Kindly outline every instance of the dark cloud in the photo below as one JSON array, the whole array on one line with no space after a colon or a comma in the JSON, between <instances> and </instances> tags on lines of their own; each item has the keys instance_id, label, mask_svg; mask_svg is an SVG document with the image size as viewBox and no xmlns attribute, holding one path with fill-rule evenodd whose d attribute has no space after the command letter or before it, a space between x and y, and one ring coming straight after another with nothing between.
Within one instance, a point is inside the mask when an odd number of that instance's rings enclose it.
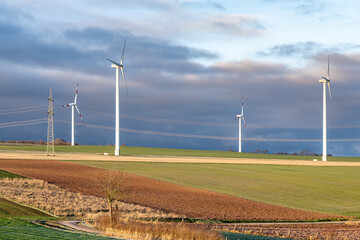
<instances>
[{"instance_id":1,"label":"dark cloud","mask_svg":"<svg viewBox=\"0 0 360 240\"><path fill-rule=\"evenodd\" d=\"M26 64L34 66L49 67L60 69L71 69L74 71L90 72L94 74L104 74L104 67L106 63L106 58L120 58L124 38L127 37L128 41L128 45L126 51L126 59L130 61L130 64L140 64L145 69L166 69L169 71L182 71L187 70L191 72L198 72L202 71L202 67L197 64L190 62L191 59L202 58L214 59L218 57L216 54L203 50L173 45L168 42L151 39L147 37L135 36L126 31L119 31L115 32L99 28L88 28L81 30L69 30L65 32L63 38L49 42L43 39L54 38L51 32L43 33L33 32L25 26L18 24L13 24L6 21L0 21L0 31L3 37L0 40L0 59L13 62L19 64ZM130 56L138 56L134 59Z\"/></svg>"},{"instance_id":2,"label":"dark cloud","mask_svg":"<svg viewBox=\"0 0 360 240\"><path fill-rule=\"evenodd\" d=\"M167 72L189 72L198 73L204 70L204 68L198 64L191 62L191 60L200 58L209 59L215 59L219 57L215 54L204 50L174 45L166 41L140 36L135 36L126 31L121 31L115 32L103 29L95 28L88 28L81 30L74 30L68 31L64 34L69 41L77 44L79 48L82 46L91 46L91 48L99 49L104 46L106 46L101 54L94 54L93 58L97 57L97 61L102 60L106 57L116 60L120 59L123 46L123 42L126 36L127 42L125 60L127 63L127 67L140 66L142 70L150 71L164 71L165 68Z\"/></svg>"},{"instance_id":3,"label":"dark cloud","mask_svg":"<svg viewBox=\"0 0 360 240\"><path fill-rule=\"evenodd\" d=\"M40 36L27 29L23 26L6 22L0 22L0 32L2 36L0 40L0 59L13 62L19 64L26 64L45 67L54 67L59 68L63 67L68 68L74 67L71 62L74 61L83 62L94 57L94 55L99 54L97 51L85 52L77 49L73 47L62 44L59 42L55 42L49 43L42 40L44 36Z\"/></svg>"}]
</instances>

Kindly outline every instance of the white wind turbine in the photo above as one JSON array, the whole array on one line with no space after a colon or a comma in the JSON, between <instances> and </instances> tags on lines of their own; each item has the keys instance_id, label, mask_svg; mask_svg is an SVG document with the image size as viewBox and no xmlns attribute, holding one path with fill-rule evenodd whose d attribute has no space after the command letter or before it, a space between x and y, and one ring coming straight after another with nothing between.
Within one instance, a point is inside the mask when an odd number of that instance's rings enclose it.
<instances>
[{"instance_id":1,"label":"white wind turbine","mask_svg":"<svg viewBox=\"0 0 360 240\"><path fill-rule=\"evenodd\" d=\"M67 107L71 106L72 111L72 115L71 132L71 145L73 146L75 145L74 138L74 108L76 109L83 124L84 124L84 121L80 112L76 104L77 101L78 89L79 84L77 84L77 86L74 101L73 103L69 103L68 105L62 105L62 107Z\"/></svg>"},{"instance_id":2,"label":"white wind turbine","mask_svg":"<svg viewBox=\"0 0 360 240\"><path fill-rule=\"evenodd\" d=\"M244 123L245 128L246 126L246 124L244 116L244 107L243 96L242 99L242 104L241 113L240 115L236 115L236 118L235 119L239 120L239 148L238 152L241 153L242 151L242 136L241 132L242 124L242 120Z\"/></svg>"},{"instance_id":3,"label":"white wind turbine","mask_svg":"<svg viewBox=\"0 0 360 240\"><path fill-rule=\"evenodd\" d=\"M121 69L121 71L125 84L127 94L128 93L126 81L123 66L124 55L126 43L126 38L125 38L122 55L121 58L120 63L118 63L112 60L108 59L106 59L112 63L111 66L112 68L116 68L116 112L115 117L116 121L115 132L115 155L120 155L120 148L119 144L120 140L119 135L120 128L119 123L120 125L119 114L119 69Z\"/></svg>"},{"instance_id":4,"label":"white wind turbine","mask_svg":"<svg viewBox=\"0 0 360 240\"><path fill-rule=\"evenodd\" d=\"M326 85L328 85L329 93L330 100L332 100L330 85L330 66L329 55L328 58L328 68L327 77L320 76L323 78L318 81L321 83L323 83L323 152L322 161L327 161L327 127L326 100Z\"/></svg>"}]
</instances>

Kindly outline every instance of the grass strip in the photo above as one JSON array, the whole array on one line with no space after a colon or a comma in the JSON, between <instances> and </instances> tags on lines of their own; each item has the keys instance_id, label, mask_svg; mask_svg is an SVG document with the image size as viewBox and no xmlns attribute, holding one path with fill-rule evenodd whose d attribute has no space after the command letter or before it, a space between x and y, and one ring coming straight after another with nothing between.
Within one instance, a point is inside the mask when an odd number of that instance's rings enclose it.
<instances>
[{"instance_id":1,"label":"grass strip","mask_svg":"<svg viewBox=\"0 0 360 240\"><path fill-rule=\"evenodd\" d=\"M5 240L12 240L16 239L27 240L101 240L112 239L105 237L97 236L86 234L77 233L61 231L56 229L49 228L33 224L30 222L25 220L0 218L0 239Z\"/></svg>"},{"instance_id":2,"label":"grass strip","mask_svg":"<svg viewBox=\"0 0 360 240\"><path fill-rule=\"evenodd\" d=\"M120 149L121 155L126 156L145 156L149 155L154 156L181 156L204 157L238 158L272 159L302 160L312 161L314 159L320 160L322 156L309 156L287 155L266 154L252 153L243 153L224 151L195 150L187 149L156 148L146 147L139 147L121 146ZM96 153L101 154L106 153L113 154L114 150L114 146L81 145L72 146L64 145L59 145L55 146L55 152L89 153ZM46 146L42 145L16 146L0 145L0 150L15 151L17 150L22 151L46 151ZM360 157L328 157L328 161L337 161L360 162Z\"/></svg>"}]
</instances>

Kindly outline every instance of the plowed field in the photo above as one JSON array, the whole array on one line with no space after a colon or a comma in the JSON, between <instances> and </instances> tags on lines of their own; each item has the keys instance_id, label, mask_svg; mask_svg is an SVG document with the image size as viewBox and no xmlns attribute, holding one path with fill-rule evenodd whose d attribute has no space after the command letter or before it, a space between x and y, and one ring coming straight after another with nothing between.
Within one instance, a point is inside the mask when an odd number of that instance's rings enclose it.
<instances>
[{"instance_id":1,"label":"plowed field","mask_svg":"<svg viewBox=\"0 0 360 240\"><path fill-rule=\"evenodd\" d=\"M333 218L337 216L316 213L282 207L248 200L217 193L182 186L164 182L140 176L129 174L127 178L128 190L126 202L133 203L183 215L192 218L232 220L258 220L269 221L288 220L292 221L297 220L307 220ZM103 174L109 171L67 162L40 160L0 160L0 169L31 178L41 179L72 191L98 196L102 196L101 190L97 186L94 180L98 174Z\"/></svg>"}]
</instances>

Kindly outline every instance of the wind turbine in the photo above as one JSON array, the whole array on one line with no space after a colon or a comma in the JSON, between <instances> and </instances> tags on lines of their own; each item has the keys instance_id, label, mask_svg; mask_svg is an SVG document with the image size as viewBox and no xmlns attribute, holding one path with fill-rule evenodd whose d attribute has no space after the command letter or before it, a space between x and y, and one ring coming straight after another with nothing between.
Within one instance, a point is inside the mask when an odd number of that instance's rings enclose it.
<instances>
[{"instance_id":1,"label":"wind turbine","mask_svg":"<svg viewBox=\"0 0 360 240\"><path fill-rule=\"evenodd\" d=\"M244 116L244 112L243 110L244 106L243 97L242 98L242 104L241 113L240 115L236 115L236 118L235 119L239 120L239 148L238 152L241 153L242 151L242 145L241 147L242 140L241 142L242 138L241 130L242 126L242 121L243 121L246 128L246 124Z\"/></svg>"},{"instance_id":2,"label":"wind turbine","mask_svg":"<svg viewBox=\"0 0 360 240\"><path fill-rule=\"evenodd\" d=\"M77 86L74 101L73 103L69 103L68 105L63 105L60 107L67 107L71 106L72 110L72 115L71 132L71 145L73 146L75 145L74 138L74 108L76 109L83 124L84 124L84 121L80 112L76 104L77 101L78 89L79 84L77 82Z\"/></svg>"},{"instance_id":3,"label":"wind turbine","mask_svg":"<svg viewBox=\"0 0 360 240\"><path fill-rule=\"evenodd\" d=\"M116 69L116 111L115 118L116 122L115 131L115 155L120 155L120 148L119 144L120 140L119 135L120 128L119 127L120 122L119 111L119 69L121 69L121 71L125 84L127 94L128 93L125 75L124 72L123 65L124 55L126 43L126 39L125 37L124 44L121 58L120 63L118 63L112 60L108 59L107 60L111 62L111 67Z\"/></svg>"},{"instance_id":4,"label":"wind turbine","mask_svg":"<svg viewBox=\"0 0 360 240\"><path fill-rule=\"evenodd\" d=\"M328 57L328 68L327 77L321 76L322 79L319 80L320 83L323 83L323 152L322 161L327 161L327 127L326 100L326 85L328 85L329 93L330 100L332 100L330 85L330 65L329 54Z\"/></svg>"}]
</instances>

